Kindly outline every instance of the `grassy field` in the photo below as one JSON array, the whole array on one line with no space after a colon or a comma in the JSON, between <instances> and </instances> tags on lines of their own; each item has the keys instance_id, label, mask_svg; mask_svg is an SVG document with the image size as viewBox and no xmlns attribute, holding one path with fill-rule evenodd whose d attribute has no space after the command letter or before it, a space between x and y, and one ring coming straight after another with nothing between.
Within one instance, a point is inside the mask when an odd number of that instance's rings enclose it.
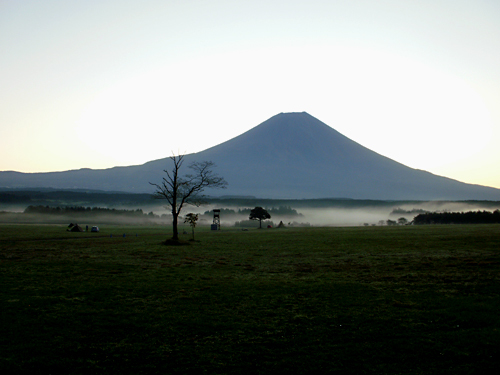
<instances>
[{"instance_id":1,"label":"grassy field","mask_svg":"<svg viewBox=\"0 0 500 375\"><path fill-rule=\"evenodd\" d=\"M98 233L67 233L64 226L46 225L0 225L0 373L27 374L323 374L497 374L500 363L500 225L375 227L267 229L243 231L229 228L215 233L202 228L196 231L196 241L184 246L166 246L161 243L169 234L167 227L105 227Z\"/></svg>"}]
</instances>

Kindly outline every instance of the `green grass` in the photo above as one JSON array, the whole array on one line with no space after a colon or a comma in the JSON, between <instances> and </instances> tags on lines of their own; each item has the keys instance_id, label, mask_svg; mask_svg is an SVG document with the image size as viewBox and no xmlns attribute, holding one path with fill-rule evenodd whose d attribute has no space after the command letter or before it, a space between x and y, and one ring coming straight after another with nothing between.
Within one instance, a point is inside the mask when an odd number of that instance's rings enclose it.
<instances>
[{"instance_id":1,"label":"green grass","mask_svg":"<svg viewBox=\"0 0 500 375\"><path fill-rule=\"evenodd\" d=\"M170 235L168 227L105 227L98 233L67 233L64 226L18 225L0 225L0 372L20 374L102 374L244 374L477 374L492 373L500 367L500 225L267 229L243 231L228 229L218 232L197 228L196 241L187 246L165 246L161 243ZM191 235L180 236L187 241Z\"/></svg>"}]
</instances>

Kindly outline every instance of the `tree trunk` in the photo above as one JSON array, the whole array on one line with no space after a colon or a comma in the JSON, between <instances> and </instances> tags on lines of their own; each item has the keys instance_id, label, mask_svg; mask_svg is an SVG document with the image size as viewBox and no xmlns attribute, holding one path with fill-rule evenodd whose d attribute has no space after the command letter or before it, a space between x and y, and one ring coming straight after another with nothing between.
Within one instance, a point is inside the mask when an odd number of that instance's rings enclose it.
<instances>
[{"instance_id":1,"label":"tree trunk","mask_svg":"<svg viewBox=\"0 0 500 375\"><path fill-rule=\"evenodd\" d=\"M178 241L179 240L178 233L178 214L174 213L173 214L173 235L172 240Z\"/></svg>"}]
</instances>

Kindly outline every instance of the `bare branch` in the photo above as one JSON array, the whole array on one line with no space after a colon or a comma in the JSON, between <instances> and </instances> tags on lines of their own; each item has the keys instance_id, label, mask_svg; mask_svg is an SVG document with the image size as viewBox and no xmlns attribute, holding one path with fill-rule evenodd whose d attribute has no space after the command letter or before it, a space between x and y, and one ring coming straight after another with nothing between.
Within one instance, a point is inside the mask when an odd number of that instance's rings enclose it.
<instances>
[{"instance_id":1,"label":"bare branch","mask_svg":"<svg viewBox=\"0 0 500 375\"><path fill-rule=\"evenodd\" d=\"M189 165L190 173L183 176L180 175L180 169L184 162L184 155L174 156L169 157L173 163L172 171L164 170L166 177L163 177L161 184L149 183L156 188L152 198L159 199L166 199L169 203L172 209L174 232L174 239L178 239L177 234L177 220L183 206L187 204L197 206L203 205L205 196L202 194L205 188L227 188L227 182L221 177L214 173L212 169L215 165L212 161L194 162Z\"/></svg>"}]
</instances>

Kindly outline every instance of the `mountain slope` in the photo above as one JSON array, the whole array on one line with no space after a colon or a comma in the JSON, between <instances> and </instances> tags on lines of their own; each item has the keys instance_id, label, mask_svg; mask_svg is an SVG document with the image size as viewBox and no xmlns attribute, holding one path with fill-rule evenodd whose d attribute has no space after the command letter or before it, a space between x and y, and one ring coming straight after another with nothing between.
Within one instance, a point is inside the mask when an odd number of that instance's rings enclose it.
<instances>
[{"instance_id":1,"label":"mountain slope","mask_svg":"<svg viewBox=\"0 0 500 375\"><path fill-rule=\"evenodd\" d=\"M213 160L219 166L218 170L230 182L230 187L240 194L245 194L269 197L298 198L335 197L381 199L500 199L500 190L467 184L432 174L424 171L412 169L374 152L356 143L310 115L304 113L282 113L271 118L258 126L231 140L197 154L201 160Z\"/></svg>"},{"instance_id":2,"label":"mountain slope","mask_svg":"<svg viewBox=\"0 0 500 375\"><path fill-rule=\"evenodd\" d=\"M482 186L467 184L419 170L412 169L374 152L356 143L307 113L281 113L231 140L198 153L186 155L185 167L192 161L213 160L217 166L215 171L229 182L229 188L224 191L207 191L208 194L250 195L269 198L311 198L334 197L370 199L464 200L469 199L500 200L500 190ZM170 169L170 159L166 158L149 162L139 166L119 167L101 170L86 169L62 172L24 174L16 172L0 172L0 186L27 187L80 188L136 192L151 192L150 182L159 182L163 176L162 169Z\"/></svg>"}]
</instances>

